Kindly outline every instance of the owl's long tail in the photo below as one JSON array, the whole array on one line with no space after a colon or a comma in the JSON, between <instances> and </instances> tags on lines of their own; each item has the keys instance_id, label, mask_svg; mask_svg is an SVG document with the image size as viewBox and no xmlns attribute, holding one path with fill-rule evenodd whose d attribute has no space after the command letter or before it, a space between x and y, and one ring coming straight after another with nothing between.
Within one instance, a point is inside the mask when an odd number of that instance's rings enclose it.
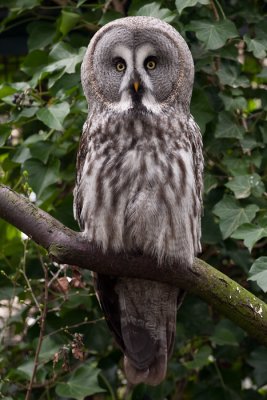
<instances>
[{"instance_id":1,"label":"owl's long tail","mask_svg":"<svg viewBox=\"0 0 267 400\"><path fill-rule=\"evenodd\" d=\"M153 386L157 385L165 378L167 366L167 360L171 355L175 338L176 324L177 299L179 290L167 284L137 279L124 278L120 278L116 286L116 291L118 295L121 320L121 329L125 350L124 366L127 379L133 384L137 384L143 382Z\"/></svg>"}]
</instances>

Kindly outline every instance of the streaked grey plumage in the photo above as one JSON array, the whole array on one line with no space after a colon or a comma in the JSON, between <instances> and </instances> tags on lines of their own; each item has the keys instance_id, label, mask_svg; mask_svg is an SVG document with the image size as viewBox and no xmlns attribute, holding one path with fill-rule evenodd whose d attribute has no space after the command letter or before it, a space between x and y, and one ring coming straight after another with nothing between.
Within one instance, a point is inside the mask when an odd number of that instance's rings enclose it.
<instances>
[{"instance_id":1,"label":"streaked grey plumage","mask_svg":"<svg viewBox=\"0 0 267 400\"><path fill-rule=\"evenodd\" d=\"M111 249L117 252L141 252L155 256L164 274L164 263L173 261L190 266L194 257L200 250L200 226L203 160L201 134L190 113L189 108L192 90L194 70L191 54L183 38L169 25L157 19L148 17L130 17L117 20L103 27L91 41L82 64L82 84L90 107L81 138L77 162L77 179L74 193L75 203L74 209L81 228L88 240L93 240L105 251ZM125 355L124 365L127 378L134 384L141 382L153 385L160 383L165 377L168 359L171 355L175 338L176 310L182 300L183 292L164 283L126 278L116 278L94 274L96 292L108 323Z\"/></svg>"}]
</instances>

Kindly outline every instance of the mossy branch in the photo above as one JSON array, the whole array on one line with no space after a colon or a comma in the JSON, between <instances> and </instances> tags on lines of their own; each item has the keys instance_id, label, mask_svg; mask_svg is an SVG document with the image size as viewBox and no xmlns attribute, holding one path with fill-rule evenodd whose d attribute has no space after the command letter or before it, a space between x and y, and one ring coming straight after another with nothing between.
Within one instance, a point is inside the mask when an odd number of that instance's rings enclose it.
<instances>
[{"instance_id":1,"label":"mossy branch","mask_svg":"<svg viewBox=\"0 0 267 400\"><path fill-rule=\"evenodd\" d=\"M0 185L0 217L16 227L37 243L46 249L51 257L60 263L71 264L103 274L149 279L168 283L181 288L198 296L245 330L249 334L263 344L267 345L267 305L262 301L225 275L200 259L196 259L192 268L186 268L181 265L165 265L160 267L152 257L132 254L116 254L112 252L104 253L92 243L88 242L80 232L76 232L66 227L50 215L37 207L26 198L3 185Z\"/></svg>"}]
</instances>

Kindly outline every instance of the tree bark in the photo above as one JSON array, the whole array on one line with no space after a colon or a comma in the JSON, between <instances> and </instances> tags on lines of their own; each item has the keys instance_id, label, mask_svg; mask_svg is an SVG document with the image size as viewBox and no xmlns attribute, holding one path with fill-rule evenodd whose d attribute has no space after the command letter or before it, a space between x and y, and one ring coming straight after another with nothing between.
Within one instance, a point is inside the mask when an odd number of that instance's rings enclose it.
<instances>
[{"instance_id":1,"label":"tree bark","mask_svg":"<svg viewBox=\"0 0 267 400\"><path fill-rule=\"evenodd\" d=\"M45 248L53 259L60 263L74 265L103 274L132 277L165 282L184 289L198 296L245 330L249 334L267 346L267 305L262 301L225 275L205 262L196 258L191 268L176 264L167 264L159 266L154 258L145 255L108 252L104 253L92 243L88 242L83 236L81 232L76 232L68 228L47 213L37 207L26 198L3 185L0 185L0 217L16 227L27 235L38 244Z\"/></svg>"}]
</instances>

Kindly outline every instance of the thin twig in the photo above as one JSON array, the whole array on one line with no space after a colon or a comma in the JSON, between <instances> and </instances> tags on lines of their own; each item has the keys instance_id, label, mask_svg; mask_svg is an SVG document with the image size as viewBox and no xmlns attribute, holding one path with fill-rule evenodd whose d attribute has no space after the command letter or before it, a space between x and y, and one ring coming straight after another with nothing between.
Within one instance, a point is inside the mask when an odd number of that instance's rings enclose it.
<instances>
[{"instance_id":1,"label":"thin twig","mask_svg":"<svg viewBox=\"0 0 267 400\"><path fill-rule=\"evenodd\" d=\"M226 16L220 3L218 0L214 0L217 6L220 11L221 15L222 15L223 19L226 19Z\"/></svg>"},{"instance_id":2,"label":"thin twig","mask_svg":"<svg viewBox=\"0 0 267 400\"><path fill-rule=\"evenodd\" d=\"M44 338L48 337L61 332L64 331L68 331L70 329L78 328L78 327L89 324L94 324L98 322L106 320L102 317L100 318L95 320L85 321L69 326L65 326L49 333L44 336Z\"/></svg>"},{"instance_id":3,"label":"thin twig","mask_svg":"<svg viewBox=\"0 0 267 400\"><path fill-rule=\"evenodd\" d=\"M22 260L22 267L20 270L25 280L29 291L35 304L41 314L42 312L41 307L34 293L29 280L26 273L26 266L27 248L28 240L26 240L23 242L24 248L24 254Z\"/></svg>"},{"instance_id":4,"label":"thin twig","mask_svg":"<svg viewBox=\"0 0 267 400\"><path fill-rule=\"evenodd\" d=\"M47 266L43 261L42 257L40 255L40 259L41 263L44 273L45 280L44 285L44 302L42 312L41 311L40 330L39 337L36 351L34 361L34 365L32 374L30 382L27 391L26 395L25 400L30 400L31 393L33 386L34 381L37 370L38 365L38 361L41 348L44 337L45 328L47 311L48 303L48 271Z\"/></svg>"},{"instance_id":5,"label":"thin twig","mask_svg":"<svg viewBox=\"0 0 267 400\"><path fill-rule=\"evenodd\" d=\"M213 0L211 0L210 3L214 16L216 21L219 21L220 19L218 12Z\"/></svg>"}]
</instances>

